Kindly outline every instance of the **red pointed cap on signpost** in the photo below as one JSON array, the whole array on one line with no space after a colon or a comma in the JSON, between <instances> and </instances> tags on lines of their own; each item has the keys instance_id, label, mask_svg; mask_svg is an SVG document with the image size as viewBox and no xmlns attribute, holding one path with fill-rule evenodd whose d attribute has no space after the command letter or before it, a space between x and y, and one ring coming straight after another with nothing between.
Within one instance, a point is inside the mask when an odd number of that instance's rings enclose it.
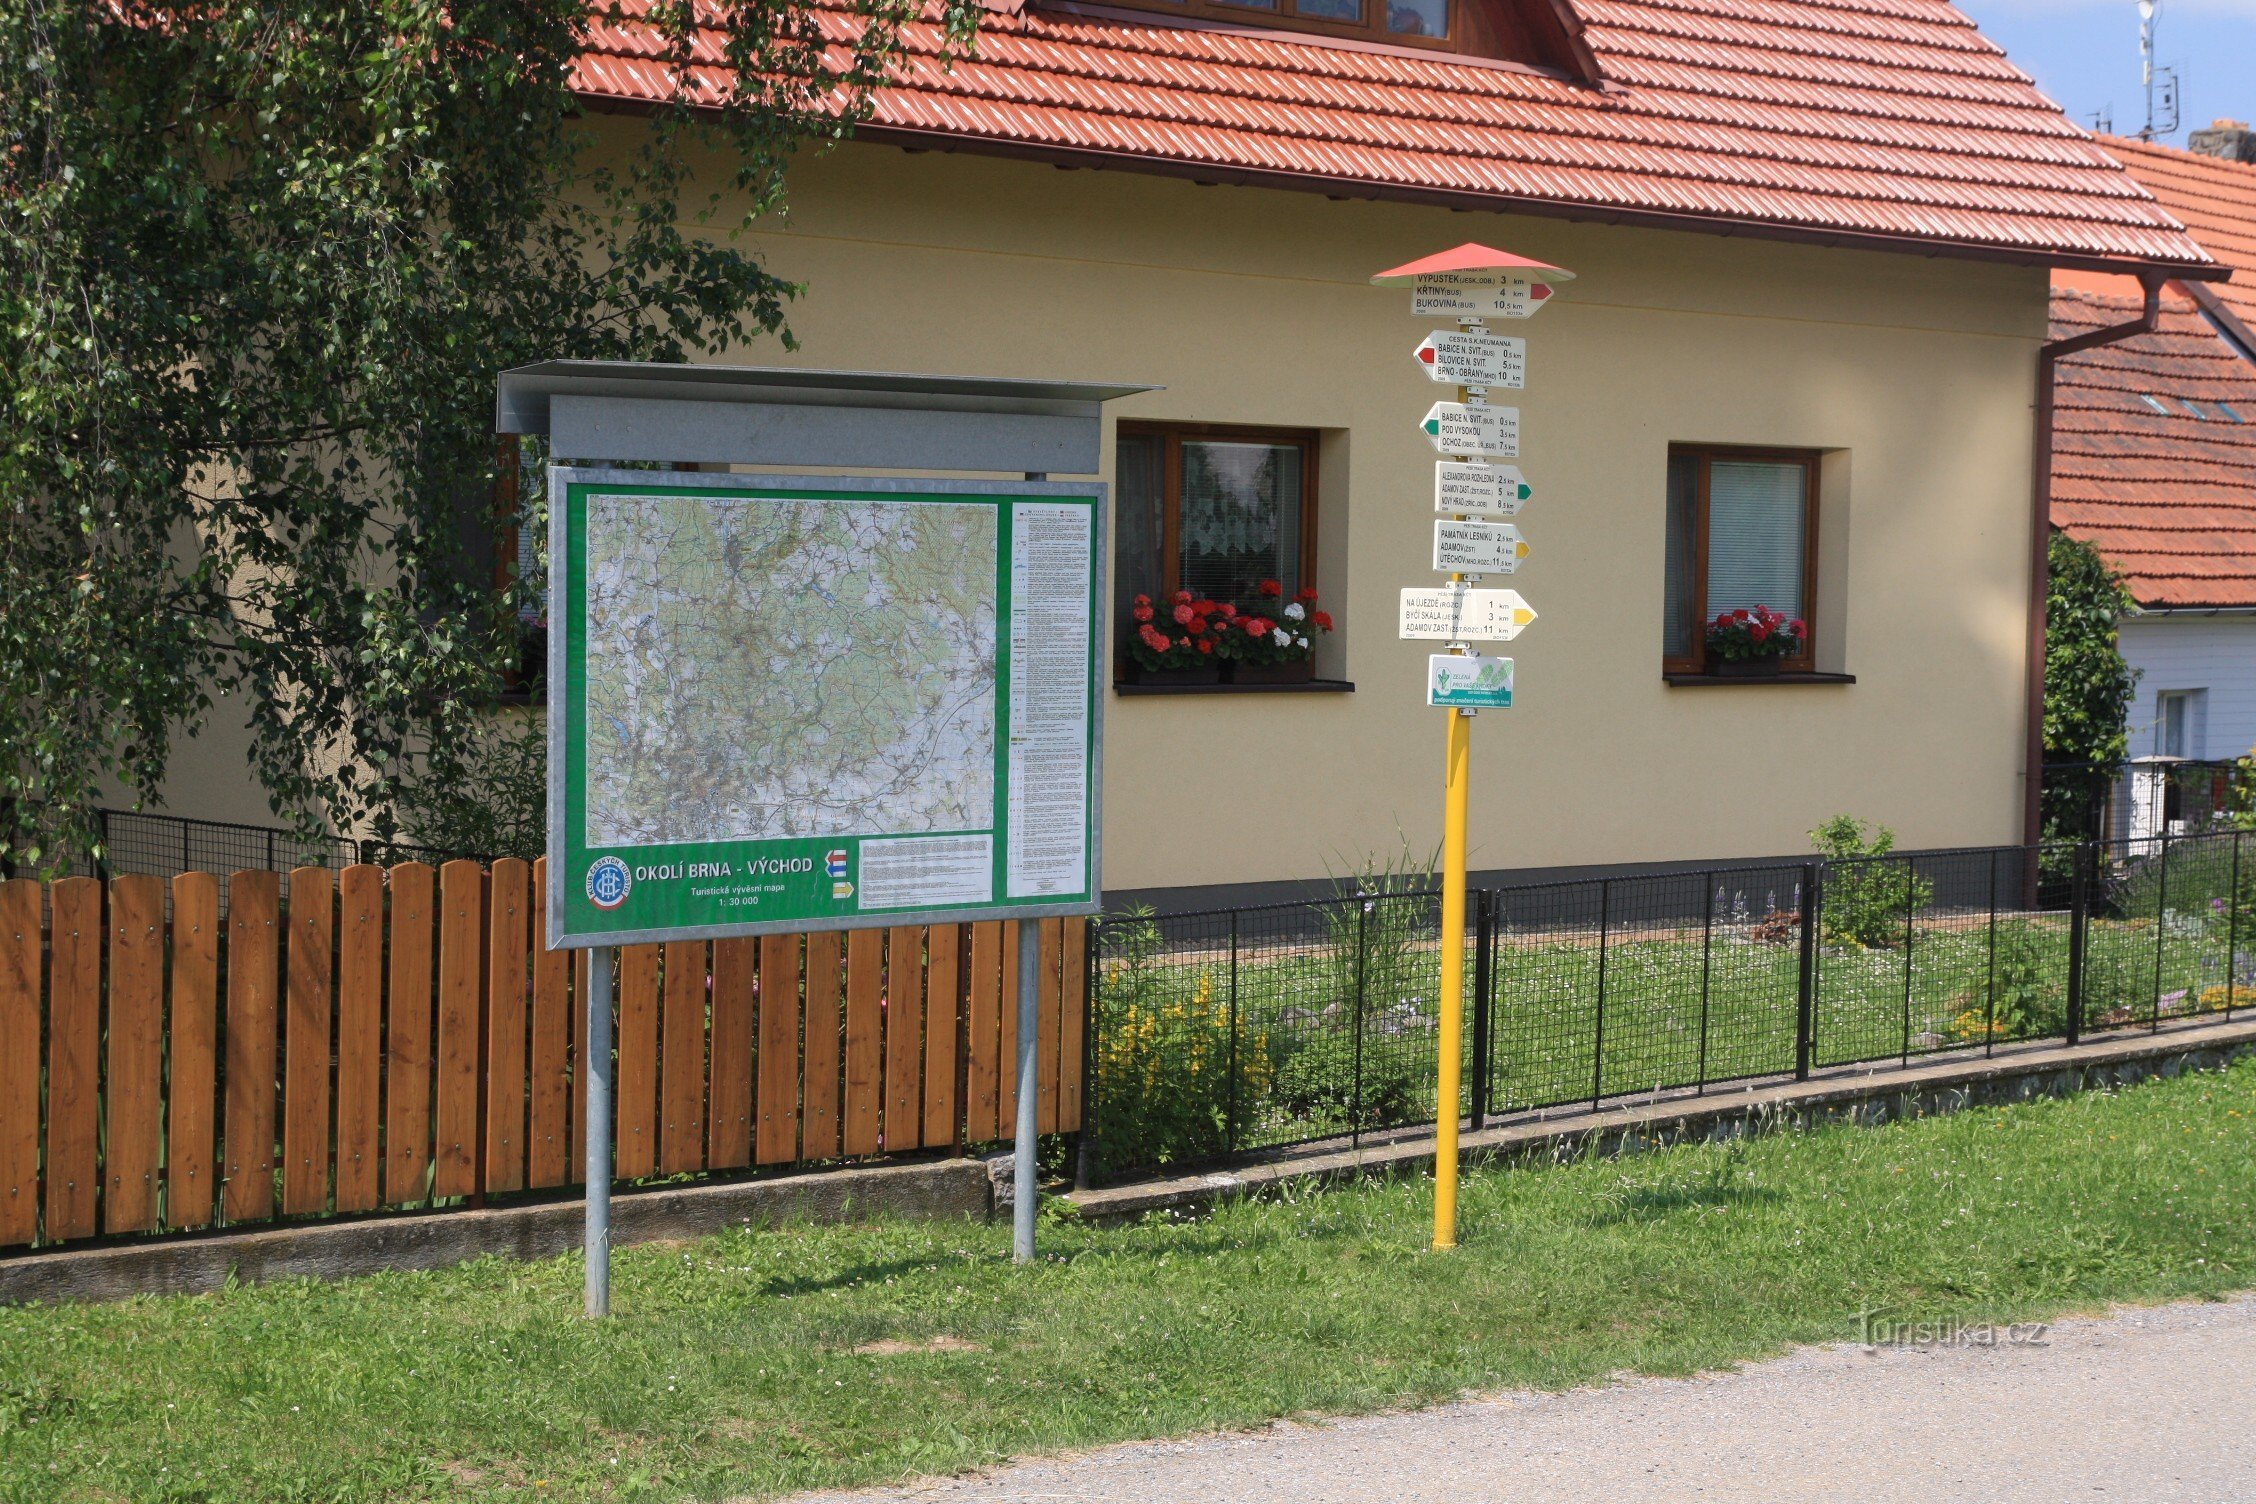
<instances>
[{"instance_id":1,"label":"red pointed cap on signpost","mask_svg":"<svg viewBox=\"0 0 2256 1504\"><path fill-rule=\"evenodd\" d=\"M1575 274L1558 267L1474 243L1467 244L1378 273L1369 280L1374 285L1387 286L1413 283L1419 276L1443 273L1494 271L1532 281L1559 283L1573 280Z\"/></svg>"}]
</instances>

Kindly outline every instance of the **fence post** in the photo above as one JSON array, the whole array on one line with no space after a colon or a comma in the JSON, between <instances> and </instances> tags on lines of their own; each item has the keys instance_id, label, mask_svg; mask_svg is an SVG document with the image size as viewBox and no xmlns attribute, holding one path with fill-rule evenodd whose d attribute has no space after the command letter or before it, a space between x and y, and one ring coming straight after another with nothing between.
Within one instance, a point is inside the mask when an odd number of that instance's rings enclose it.
<instances>
[{"instance_id":1,"label":"fence post","mask_svg":"<svg viewBox=\"0 0 2256 1504\"><path fill-rule=\"evenodd\" d=\"M1907 857L1903 859L1905 879L1903 896L1906 908L1905 955L1905 978L1902 1011L1902 1050L1899 1063L1908 1068L1911 1038L1911 1013L1914 984L1914 962L1916 905L1914 901L1916 870L1914 859Z\"/></svg>"},{"instance_id":2,"label":"fence post","mask_svg":"<svg viewBox=\"0 0 2256 1504\"><path fill-rule=\"evenodd\" d=\"M1238 1145L1239 1085L1239 1016L1238 981L1239 946L1239 913L1233 908L1230 913L1229 988L1228 1012L1229 1026L1228 1074L1226 1081L1226 1114L1225 1135L1227 1151L1235 1155Z\"/></svg>"},{"instance_id":3,"label":"fence post","mask_svg":"<svg viewBox=\"0 0 2256 1504\"><path fill-rule=\"evenodd\" d=\"M2157 885L2155 979L2150 1017L2150 1032L2158 1032L2162 991L2165 979L2167 932L2167 892L2171 846L2171 837L2166 827L2161 836L2160 869Z\"/></svg>"},{"instance_id":4,"label":"fence post","mask_svg":"<svg viewBox=\"0 0 2256 1504\"><path fill-rule=\"evenodd\" d=\"M1082 1062L1083 1097L1082 1128L1075 1136L1075 1190L1088 1189L1099 1121L1098 1075L1100 1011L1097 994L1101 981L1100 950L1104 917L1100 913L1088 919L1082 1008L1084 1012ZM957 1112L954 1127L958 1154L964 1152L964 1119L968 1109L968 1095L963 1085L969 1051L960 1047L957 1068ZM966 1037L959 1013L958 1040Z\"/></svg>"},{"instance_id":5,"label":"fence post","mask_svg":"<svg viewBox=\"0 0 2256 1504\"><path fill-rule=\"evenodd\" d=\"M1800 1081L1809 1080L1814 1046L1815 999L1817 980L1818 937L1821 920L1821 898L1820 887L1823 863L1811 862L1802 865L1802 901L1796 1031L1795 1078Z\"/></svg>"},{"instance_id":6,"label":"fence post","mask_svg":"<svg viewBox=\"0 0 2256 1504\"><path fill-rule=\"evenodd\" d=\"M1984 1033L1984 1058L1994 1058L1996 1005L1996 967L1998 908L1998 850L1994 848L1990 854L1988 892L1989 908L1987 934Z\"/></svg>"},{"instance_id":7,"label":"fence post","mask_svg":"<svg viewBox=\"0 0 2256 1504\"><path fill-rule=\"evenodd\" d=\"M1602 1098L1604 1025L1608 949L1608 931L1610 919L1610 879L1600 879L1599 947L1596 1008L1593 1037L1593 1078L1592 1101L1594 1108Z\"/></svg>"},{"instance_id":8,"label":"fence post","mask_svg":"<svg viewBox=\"0 0 2256 1504\"><path fill-rule=\"evenodd\" d=\"M2090 867L2095 848L2088 840L2076 844L2072 862L2069 966L2066 1035L2065 1042L2072 1047L2080 1043L2082 1027L2084 956L2088 914Z\"/></svg>"},{"instance_id":9,"label":"fence post","mask_svg":"<svg viewBox=\"0 0 2256 1504\"><path fill-rule=\"evenodd\" d=\"M1490 949L1492 941L1491 891L1484 889L1473 894L1476 918L1473 1041L1474 1068L1470 1094L1471 1126L1476 1131L1484 1127L1489 1095L1491 1023L1490 1019L1492 975Z\"/></svg>"},{"instance_id":10,"label":"fence post","mask_svg":"<svg viewBox=\"0 0 2256 1504\"><path fill-rule=\"evenodd\" d=\"M1357 898L1356 951L1354 967L1355 993L1352 1003L1353 1013L1353 1066L1351 1092L1351 1144L1359 1147L1363 1093L1364 1000L1366 988L1367 948L1366 940L1367 922L1374 900L1369 894L1359 892Z\"/></svg>"},{"instance_id":11,"label":"fence post","mask_svg":"<svg viewBox=\"0 0 2256 1504\"><path fill-rule=\"evenodd\" d=\"M1703 873L1702 886L1704 914L1699 1036L1696 1069L1696 1094L1704 1095L1708 1040L1712 973L1712 946L1714 913L1719 889L1714 871Z\"/></svg>"},{"instance_id":12,"label":"fence post","mask_svg":"<svg viewBox=\"0 0 2256 1504\"><path fill-rule=\"evenodd\" d=\"M2241 901L2239 878L2242 833L2237 827L2232 834L2231 874L2228 889L2228 938L2225 969L2225 1019L2229 1021L2236 998L2238 981L2237 922Z\"/></svg>"},{"instance_id":13,"label":"fence post","mask_svg":"<svg viewBox=\"0 0 2256 1504\"><path fill-rule=\"evenodd\" d=\"M94 863L96 877L106 882L111 876L110 855L109 810L99 808L96 812L98 830L97 841L99 854Z\"/></svg>"}]
</instances>

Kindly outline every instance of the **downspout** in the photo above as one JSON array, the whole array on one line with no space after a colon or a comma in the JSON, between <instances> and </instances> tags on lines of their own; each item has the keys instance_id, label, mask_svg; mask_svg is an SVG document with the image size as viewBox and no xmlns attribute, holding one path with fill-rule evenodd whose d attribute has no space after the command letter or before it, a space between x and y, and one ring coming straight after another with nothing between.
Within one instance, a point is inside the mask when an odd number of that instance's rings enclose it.
<instances>
[{"instance_id":1,"label":"downspout","mask_svg":"<svg viewBox=\"0 0 2256 1504\"><path fill-rule=\"evenodd\" d=\"M2145 300L2138 318L2048 343L2039 348L2037 378L2028 624L2025 764L2024 845L2037 846L2042 834L2043 713L2053 453L2054 386L2057 363L2069 355L2155 331L2158 324L2161 288L2170 275L2160 268L2146 268L2138 274ZM2028 881L2033 885L2037 867L2030 863Z\"/></svg>"}]
</instances>

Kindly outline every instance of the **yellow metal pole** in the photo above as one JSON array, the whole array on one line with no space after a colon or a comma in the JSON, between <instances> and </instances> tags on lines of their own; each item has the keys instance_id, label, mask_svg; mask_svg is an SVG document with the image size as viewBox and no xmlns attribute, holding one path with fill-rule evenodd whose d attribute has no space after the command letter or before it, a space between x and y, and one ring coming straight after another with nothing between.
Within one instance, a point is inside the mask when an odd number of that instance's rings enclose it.
<instances>
[{"instance_id":1,"label":"yellow metal pole","mask_svg":"<svg viewBox=\"0 0 2256 1504\"><path fill-rule=\"evenodd\" d=\"M1447 734L1441 923L1439 1052L1434 1249L1444 1250L1456 1247L1463 993L1469 791L1470 717L1460 709L1449 709Z\"/></svg>"},{"instance_id":2,"label":"yellow metal pole","mask_svg":"<svg viewBox=\"0 0 2256 1504\"><path fill-rule=\"evenodd\" d=\"M1444 710L1447 717L1440 963L1434 1247L1436 1251L1456 1248L1464 958L1469 792L1470 712L1454 707ZM1458 402L1469 402L1472 392L1459 386ZM1448 651L1461 656L1464 646L1452 643ZM1464 582L1463 573L1451 573L1452 583Z\"/></svg>"}]
</instances>

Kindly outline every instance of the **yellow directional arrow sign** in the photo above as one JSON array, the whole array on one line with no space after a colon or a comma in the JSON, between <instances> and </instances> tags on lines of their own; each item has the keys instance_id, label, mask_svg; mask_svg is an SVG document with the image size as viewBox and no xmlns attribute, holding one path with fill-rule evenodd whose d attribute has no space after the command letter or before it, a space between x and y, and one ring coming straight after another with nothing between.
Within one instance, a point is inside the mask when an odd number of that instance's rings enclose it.
<instances>
[{"instance_id":1,"label":"yellow directional arrow sign","mask_svg":"<svg viewBox=\"0 0 2256 1504\"><path fill-rule=\"evenodd\" d=\"M1472 641L1511 641L1537 616L1516 591L1477 589L1456 583L1432 588L1409 588L1401 591L1400 637L1407 640Z\"/></svg>"},{"instance_id":2,"label":"yellow directional arrow sign","mask_svg":"<svg viewBox=\"0 0 2256 1504\"><path fill-rule=\"evenodd\" d=\"M1444 520L1435 522L1433 564L1435 570L1472 573L1513 573L1531 550L1516 527L1510 524L1459 520Z\"/></svg>"}]
</instances>

